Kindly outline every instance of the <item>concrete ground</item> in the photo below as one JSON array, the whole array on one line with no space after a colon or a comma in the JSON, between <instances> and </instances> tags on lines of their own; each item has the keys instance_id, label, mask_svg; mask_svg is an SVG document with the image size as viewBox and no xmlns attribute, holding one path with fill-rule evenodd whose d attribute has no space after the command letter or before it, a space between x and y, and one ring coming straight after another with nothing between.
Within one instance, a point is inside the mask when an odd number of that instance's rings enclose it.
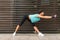
<instances>
[{"instance_id":1,"label":"concrete ground","mask_svg":"<svg viewBox=\"0 0 60 40\"><path fill-rule=\"evenodd\" d=\"M60 34L45 34L45 36L44 37L40 37L36 35L38 34L16 34L16 36L12 36L12 34L0 34L0 40L60 40Z\"/></svg>"}]
</instances>

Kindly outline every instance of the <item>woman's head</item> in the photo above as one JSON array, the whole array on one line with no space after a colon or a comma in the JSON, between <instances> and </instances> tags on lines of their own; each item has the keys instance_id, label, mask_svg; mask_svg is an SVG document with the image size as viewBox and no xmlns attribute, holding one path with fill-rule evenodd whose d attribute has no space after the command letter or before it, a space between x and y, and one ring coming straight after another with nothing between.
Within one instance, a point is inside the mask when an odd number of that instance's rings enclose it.
<instances>
[{"instance_id":1,"label":"woman's head","mask_svg":"<svg viewBox=\"0 0 60 40\"><path fill-rule=\"evenodd\" d=\"M40 15L44 15L44 11L42 9L39 13Z\"/></svg>"}]
</instances>

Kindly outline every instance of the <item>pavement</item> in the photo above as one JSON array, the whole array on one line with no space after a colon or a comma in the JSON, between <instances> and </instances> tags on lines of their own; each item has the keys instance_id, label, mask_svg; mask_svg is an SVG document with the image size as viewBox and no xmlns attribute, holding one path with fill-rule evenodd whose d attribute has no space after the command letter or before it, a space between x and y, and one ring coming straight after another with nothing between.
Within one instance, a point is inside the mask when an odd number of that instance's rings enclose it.
<instances>
[{"instance_id":1,"label":"pavement","mask_svg":"<svg viewBox=\"0 0 60 40\"><path fill-rule=\"evenodd\" d=\"M60 34L45 34L45 36L43 37L39 36L36 34L16 34L16 36L12 36L12 34L0 34L0 40L60 40Z\"/></svg>"}]
</instances>

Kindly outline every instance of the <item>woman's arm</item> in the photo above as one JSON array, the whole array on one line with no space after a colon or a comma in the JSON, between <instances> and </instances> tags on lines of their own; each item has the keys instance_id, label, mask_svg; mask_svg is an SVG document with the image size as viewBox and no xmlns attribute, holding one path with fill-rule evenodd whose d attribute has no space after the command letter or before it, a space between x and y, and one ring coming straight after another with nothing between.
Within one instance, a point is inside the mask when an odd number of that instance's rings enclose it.
<instances>
[{"instance_id":1,"label":"woman's arm","mask_svg":"<svg viewBox=\"0 0 60 40\"><path fill-rule=\"evenodd\" d=\"M44 16L40 15L37 17L48 19L52 18L52 16Z\"/></svg>"}]
</instances>

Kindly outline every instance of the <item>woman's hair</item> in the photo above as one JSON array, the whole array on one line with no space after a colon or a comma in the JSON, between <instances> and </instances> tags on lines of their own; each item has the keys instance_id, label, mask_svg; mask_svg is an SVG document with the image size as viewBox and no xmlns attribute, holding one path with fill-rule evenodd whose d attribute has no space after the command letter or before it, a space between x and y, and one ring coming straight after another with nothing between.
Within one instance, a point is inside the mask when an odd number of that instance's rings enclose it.
<instances>
[{"instance_id":1,"label":"woman's hair","mask_svg":"<svg viewBox=\"0 0 60 40\"><path fill-rule=\"evenodd\" d=\"M45 11L42 10L38 12L39 14Z\"/></svg>"}]
</instances>

